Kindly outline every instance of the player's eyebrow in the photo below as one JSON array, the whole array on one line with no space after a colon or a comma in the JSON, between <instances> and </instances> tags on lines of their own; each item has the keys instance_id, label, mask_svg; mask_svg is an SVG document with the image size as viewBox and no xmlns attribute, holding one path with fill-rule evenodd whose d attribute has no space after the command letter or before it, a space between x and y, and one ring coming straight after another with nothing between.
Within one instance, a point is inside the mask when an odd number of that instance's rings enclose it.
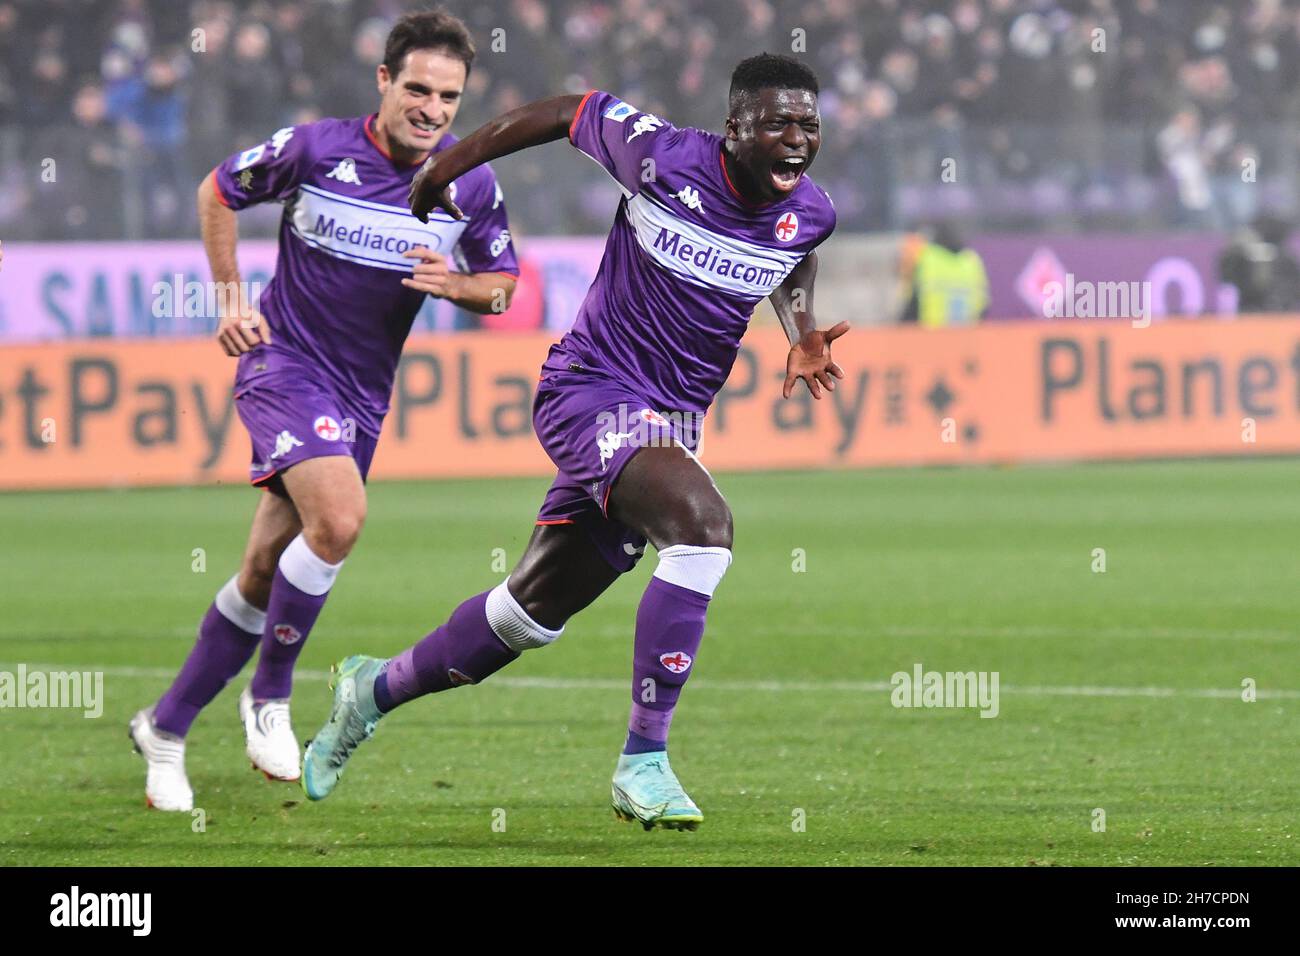
<instances>
[{"instance_id":1,"label":"player's eyebrow","mask_svg":"<svg viewBox=\"0 0 1300 956\"><path fill-rule=\"evenodd\" d=\"M812 121L819 122L820 118L818 112L797 113L786 111L778 111L767 115L762 122L770 122L779 120L789 122L803 122Z\"/></svg>"}]
</instances>

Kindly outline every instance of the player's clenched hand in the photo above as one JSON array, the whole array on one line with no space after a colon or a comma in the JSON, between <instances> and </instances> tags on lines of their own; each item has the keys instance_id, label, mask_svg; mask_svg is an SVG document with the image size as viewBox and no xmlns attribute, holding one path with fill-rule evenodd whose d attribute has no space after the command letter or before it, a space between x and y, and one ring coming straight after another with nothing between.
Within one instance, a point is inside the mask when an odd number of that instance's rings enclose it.
<instances>
[{"instance_id":1,"label":"player's clenched hand","mask_svg":"<svg viewBox=\"0 0 1300 956\"><path fill-rule=\"evenodd\" d=\"M783 397L789 399L797 381L803 379L815 399L820 399L823 386L828 391L833 391L835 386L832 378L844 378L844 371L831 359L830 342L849 331L849 322L843 321L826 331L813 330L804 334L800 341L791 347L787 360L787 373L783 389Z\"/></svg>"},{"instance_id":2,"label":"player's clenched hand","mask_svg":"<svg viewBox=\"0 0 1300 956\"><path fill-rule=\"evenodd\" d=\"M233 357L249 351L254 347L262 343L271 343L269 325L261 314L241 296L238 306L233 313L229 312L220 319L217 335L218 340L226 354Z\"/></svg>"},{"instance_id":3,"label":"player's clenched hand","mask_svg":"<svg viewBox=\"0 0 1300 956\"><path fill-rule=\"evenodd\" d=\"M452 274L447 265L446 257L420 245L403 253L405 257L419 259L412 276L401 280L404 286L422 292L439 297L446 297L450 292Z\"/></svg>"},{"instance_id":4,"label":"player's clenched hand","mask_svg":"<svg viewBox=\"0 0 1300 956\"><path fill-rule=\"evenodd\" d=\"M413 180L408 193L408 204L413 215L423 222L427 222L431 211L435 208L441 208L447 211L455 220L463 219L463 213L452 199L449 191L451 179L445 176L446 165L445 157L435 153L427 159ZM437 168L441 158L443 169Z\"/></svg>"}]
</instances>

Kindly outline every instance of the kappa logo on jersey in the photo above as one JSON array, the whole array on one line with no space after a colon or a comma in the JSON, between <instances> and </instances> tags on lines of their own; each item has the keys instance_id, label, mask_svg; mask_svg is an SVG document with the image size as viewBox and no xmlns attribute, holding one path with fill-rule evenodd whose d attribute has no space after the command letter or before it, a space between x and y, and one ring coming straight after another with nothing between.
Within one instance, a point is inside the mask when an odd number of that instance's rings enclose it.
<instances>
[{"instance_id":1,"label":"kappa logo on jersey","mask_svg":"<svg viewBox=\"0 0 1300 956\"><path fill-rule=\"evenodd\" d=\"M293 127L286 127L276 131L269 143L274 147L273 154L274 158L279 158L284 148L293 137L295 131Z\"/></svg>"},{"instance_id":2,"label":"kappa logo on jersey","mask_svg":"<svg viewBox=\"0 0 1300 956\"><path fill-rule=\"evenodd\" d=\"M325 178L332 178L341 183L356 185L363 185L356 171L355 161L351 158L344 158Z\"/></svg>"},{"instance_id":3,"label":"kappa logo on jersey","mask_svg":"<svg viewBox=\"0 0 1300 956\"><path fill-rule=\"evenodd\" d=\"M257 163L264 155L267 144L261 144L239 153L234 172L240 173ZM279 130L269 139L269 145L273 148L272 157L278 159L284 148L294 135L294 127L287 127ZM241 182L244 188L248 188L246 183Z\"/></svg>"},{"instance_id":4,"label":"kappa logo on jersey","mask_svg":"<svg viewBox=\"0 0 1300 956\"><path fill-rule=\"evenodd\" d=\"M703 213L704 211L698 190L688 185L681 188L674 196L688 208Z\"/></svg>"},{"instance_id":5,"label":"kappa logo on jersey","mask_svg":"<svg viewBox=\"0 0 1300 956\"><path fill-rule=\"evenodd\" d=\"M664 121L653 114L645 113L640 116L633 125L632 131L627 138L626 142L630 143L632 140L645 133L652 132L664 126Z\"/></svg>"},{"instance_id":6,"label":"kappa logo on jersey","mask_svg":"<svg viewBox=\"0 0 1300 956\"><path fill-rule=\"evenodd\" d=\"M313 428L316 434L323 439L330 441L335 441L339 439L341 432L340 426L331 416L321 416L314 420Z\"/></svg>"},{"instance_id":7,"label":"kappa logo on jersey","mask_svg":"<svg viewBox=\"0 0 1300 956\"><path fill-rule=\"evenodd\" d=\"M283 430L276 438L275 449L270 457L273 459L279 458L288 453L295 447L301 447L303 443L287 430Z\"/></svg>"},{"instance_id":8,"label":"kappa logo on jersey","mask_svg":"<svg viewBox=\"0 0 1300 956\"><path fill-rule=\"evenodd\" d=\"M625 102L621 101L617 101L609 106L603 115L604 118L618 123L622 123L630 116L638 112L636 108Z\"/></svg>"},{"instance_id":9,"label":"kappa logo on jersey","mask_svg":"<svg viewBox=\"0 0 1300 956\"><path fill-rule=\"evenodd\" d=\"M273 633L275 638L280 644L288 646L297 643L302 637L301 633L294 627L290 624L286 623L276 624L273 629Z\"/></svg>"},{"instance_id":10,"label":"kappa logo on jersey","mask_svg":"<svg viewBox=\"0 0 1300 956\"><path fill-rule=\"evenodd\" d=\"M691 666L693 659L690 655L682 651L661 654L659 659L661 664L672 673L677 674L683 673Z\"/></svg>"},{"instance_id":11,"label":"kappa logo on jersey","mask_svg":"<svg viewBox=\"0 0 1300 956\"><path fill-rule=\"evenodd\" d=\"M774 229L774 235L780 242L790 242L796 237L799 227L799 221L797 215L792 212L786 212L776 223Z\"/></svg>"}]
</instances>

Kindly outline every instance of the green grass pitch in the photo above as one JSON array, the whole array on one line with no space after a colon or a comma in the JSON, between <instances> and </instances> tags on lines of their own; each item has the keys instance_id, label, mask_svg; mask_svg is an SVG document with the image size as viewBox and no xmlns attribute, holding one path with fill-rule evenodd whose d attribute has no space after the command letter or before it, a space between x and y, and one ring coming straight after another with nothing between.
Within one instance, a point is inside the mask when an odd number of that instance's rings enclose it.
<instances>
[{"instance_id":1,"label":"green grass pitch","mask_svg":"<svg viewBox=\"0 0 1300 956\"><path fill-rule=\"evenodd\" d=\"M9 864L495 864L1271 865L1300 863L1295 813L1300 697L1297 559L1300 493L1294 460L719 476L736 515L736 559L713 604L704 643L673 727L673 766L706 815L698 833L648 832L612 818L608 780L625 730L634 613L653 556L575 620L555 646L530 653L487 683L415 702L386 719L329 801L310 805L295 786L269 783L248 768L235 709L244 674L199 718L189 739L188 770L205 820L145 810L142 765L125 736L129 715L158 697L189 648L199 616L240 555L256 493L234 487L0 495L0 666L104 671L104 716L54 709L0 710L0 861ZM395 653L442 621L458 601L499 581L493 549L517 560L546 485L542 480L374 484L368 524L302 657L293 713L300 740L318 728L330 704L322 673L346 652ZM992 720L970 710L892 708L888 681L919 662L929 671L998 671L1001 713ZM1241 700L1243 678L1257 681L1258 701ZM207 572L192 570L194 548L205 550ZM1105 548L1106 573L1093 572L1095 548ZM1094 831L1094 809L1105 811L1105 832Z\"/></svg>"}]
</instances>

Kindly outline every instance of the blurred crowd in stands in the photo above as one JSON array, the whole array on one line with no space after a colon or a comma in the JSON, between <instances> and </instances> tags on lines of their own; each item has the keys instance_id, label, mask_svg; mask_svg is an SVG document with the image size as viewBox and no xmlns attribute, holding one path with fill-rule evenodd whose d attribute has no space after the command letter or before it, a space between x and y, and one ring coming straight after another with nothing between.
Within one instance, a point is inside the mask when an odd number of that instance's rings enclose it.
<instances>
[{"instance_id":1,"label":"blurred crowd in stands","mask_svg":"<svg viewBox=\"0 0 1300 956\"><path fill-rule=\"evenodd\" d=\"M680 124L720 129L730 68L742 57L764 49L806 57L823 82L824 148L813 174L835 198L842 228L879 231L945 218L978 229L1233 229L1267 210L1293 216L1300 169L1300 0L451 0L446 6L466 20L480 47L457 132L534 97L600 86ZM432 5L403 0L0 0L0 237L20 239L162 238L194 235L193 187L216 162L283 127L324 116L367 114L377 103L374 78L388 28L402 12ZM585 235L604 231L613 207L601 173L555 146L496 164L520 232ZM273 234L275 209L252 218L244 233Z\"/></svg>"}]
</instances>

